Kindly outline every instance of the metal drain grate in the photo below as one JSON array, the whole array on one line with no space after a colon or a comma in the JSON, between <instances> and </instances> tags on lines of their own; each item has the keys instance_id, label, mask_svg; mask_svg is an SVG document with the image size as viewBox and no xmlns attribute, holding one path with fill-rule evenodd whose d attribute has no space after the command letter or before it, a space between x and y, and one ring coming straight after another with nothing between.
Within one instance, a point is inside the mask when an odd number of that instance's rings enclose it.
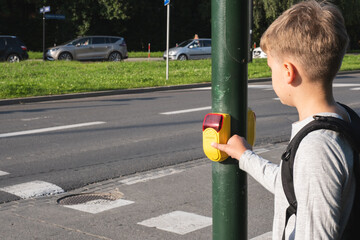
<instances>
[{"instance_id":1,"label":"metal drain grate","mask_svg":"<svg viewBox=\"0 0 360 240\"><path fill-rule=\"evenodd\" d=\"M84 204L88 202L97 200L114 201L119 199L123 197L123 193L119 192L115 192L111 193L86 193L69 195L61 198L57 200L57 203L61 205L69 205Z\"/></svg>"}]
</instances>

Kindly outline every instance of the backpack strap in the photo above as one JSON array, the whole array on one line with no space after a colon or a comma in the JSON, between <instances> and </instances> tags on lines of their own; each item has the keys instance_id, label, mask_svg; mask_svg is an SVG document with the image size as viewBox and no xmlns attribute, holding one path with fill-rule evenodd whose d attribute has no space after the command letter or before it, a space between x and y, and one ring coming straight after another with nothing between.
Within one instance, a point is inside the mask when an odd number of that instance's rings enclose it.
<instances>
[{"instance_id":1,"label":"backpack strap","mask_svg":"<svg viewBox=\"0 0 360 240\"><path fill-rule=\"evenodd\" d=\"M286 213L285 225L282 239L285 239L285 232L286 226L290 217L297 212L297 202L294 190L293 175L293 169L296 152L302 139L308 134L313 131L321 129L326 129L338 132L344 137L345 137L354 150L358 154L360 149L358 144L360 143L359 138L360 129L353 129L356 128L360 128L360 119L358 115L351 109L345 105L341 104L348 112L350 116L352 122L351 124L345 121L338 118L332 117L318 116L314 116L314 120L309 123L298 132L290 142L285 152L281 156L282 160L281 175L284 192L289 203L289 207L287 208ZM355 165L353 169L356 169Z\"/></svg>"}]
</instances>

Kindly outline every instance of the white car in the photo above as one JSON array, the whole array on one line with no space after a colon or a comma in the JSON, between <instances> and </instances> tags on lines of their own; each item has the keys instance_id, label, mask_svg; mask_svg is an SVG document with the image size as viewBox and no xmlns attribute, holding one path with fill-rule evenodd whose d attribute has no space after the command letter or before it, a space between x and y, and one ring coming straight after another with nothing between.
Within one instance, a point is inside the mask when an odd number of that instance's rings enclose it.
<instances>
[{"instance_id":1,"label":"white car","mask_svg":"<svg viewBox=\"0 0 360 240\"><path fill-rule=\"evenodd\" d=\"M264 53L260 47L258 47L254 49L253 52L253 58L267 58L267 54L265 52Z\"/></svg>"}]
</instances>

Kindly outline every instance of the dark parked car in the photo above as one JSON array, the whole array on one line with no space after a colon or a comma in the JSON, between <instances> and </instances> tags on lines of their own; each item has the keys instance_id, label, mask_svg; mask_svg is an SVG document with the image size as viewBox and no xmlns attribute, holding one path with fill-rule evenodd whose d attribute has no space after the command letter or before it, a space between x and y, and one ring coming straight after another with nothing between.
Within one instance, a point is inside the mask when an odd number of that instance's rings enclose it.
<instances>
[{"instance_id":1,"label":"dark parked car","mask_svg":"<svg viewBox=\"0 0 360 240\"><path fill-rule=\"evenodd\" d=\"M18 37L14 36L12 36L0 35L0 61L17 62L21 60L29 59L28 58L27 48L25 45Z\"/></svg>"},{"instance_id":2,"label":"dark parked car","mask_svg":"<svg viewBox=\"0 0 360 240\"><path fill-rule=\"evenodd\" d=\"M120 37L108 36L88 36L84 37L81 37L64 44L51 48L47 51L46 55L49 60L99 60L120 61L123 59L129 58L128 57L127 47L124 38Z\"/></svg>"}]
</instances>

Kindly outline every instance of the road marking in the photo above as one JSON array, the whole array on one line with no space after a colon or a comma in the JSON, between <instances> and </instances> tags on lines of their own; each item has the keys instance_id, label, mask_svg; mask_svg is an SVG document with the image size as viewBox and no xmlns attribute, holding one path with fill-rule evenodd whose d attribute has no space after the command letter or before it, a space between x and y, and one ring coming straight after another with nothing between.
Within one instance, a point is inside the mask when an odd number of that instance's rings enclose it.
<instances>
[{"instance_id":1,"label":"road marking","mask_svg":"<svg viewBox=\"0 0 360 240\"><path fill-rule=\"evenodd\" d=\"M42 119L47 119L51 117L45 116L41 117L27 118L21 119L21 121L32 121Z\"/></svg>"},{"instance_id":2,"label":"road marking","mask_svg":"<svg viewBox=\"0 0 360 240\"><path fill-rule=\"evenodd\" d=\"M92 122L76 124L68 125L53 127L38 129L23 131L8 133L6 133L0 134L0 138L3 138L17 136L33 134L54 131L62 130L66 129L83 127L88 126L102 124L107 123L105 122L97 121L99 122Z\"/></svg>"},{"instance_id":3,"label":"road marking","mask_svg":"<svg viewBox=\"0 0 360 240\"><path fill-rule=\"evenodd\" d=\"M360 87L356 88L352 88L349 90L360 90Z\"/></svg>"},{"instance_id":4,"label":"road marking","mask_svg":"<svg viewBox=\"0 0 360 240\"><path fill-rule=\"evenodd\" d=\"M8 175L10 173L2 171L0 169L0 176Z\"/></svg>"},{"instance_id":5,"label":"road marking","mask_svg":"<svg viewBox=\"0 0 360 240\"><path fill-rule=\"evenodd\" d=\"M51 183L40 181L31 181L33 182L29 182L15 185L7 187L1 188L0 189L2 191L10 193L20 197L21 198L26 199L35 197L39 197L48 195L52 195L60 193L63 193L64 191L63 189Z\"/></svg>"},{"instance_id":6,"label":"road marking","mask_svg":"<svg viewBox=\"0 0 360 240\"><path fill-rule=\"evenodd\" d=\"M175 211L170 213L161 215L138 223L140 225L148 227L154 227L166 231L176 233L182 235L189 233L193 231L207 227L212 225L212 218L198 215L196 214L180 211Z\"/></svg>"},{"instance_id":7,"label":"road marking","mask_svg":"<svg viewBox=\"0 0 360 240\"><path fill-rule=\"evenodd\" d=\"M164 112L159 114L166 115L170 115L186 113L200 111L211 110L211 106L209 106L207 107L197 108L180 110L176 111ZM351 90L360 90L360 84L346 83L335 83L334 82L333 87L357 87L355 88L351 88ZM251 89L256 89L273 90L273 88L271 84L267 85L248 85L248 88ZM202 88L194 88L191 90L211 90L211 87L204 87ZM281 100L278 98L273 98L273 100Z\"/></svg>"},{"instance_id":8,"label":"road marking","mask_svg":"<svg viewBox=\"0 0 360 240\"><path fill-rule=\"evenodd\" d=\"M211 87L204 87L200 88L194 88L190 89L195 91L198 90L211 90Z\"/></svg>"},{"instance_id":9,"label":"road marking","mask_svg":"<svg viewBox=\"0 0 360 240\"><path fill-rule=\"evenodd\" d=\"M333 87L360 87L360 84L354 83L335 83L334 82ZM248 88L257 89L272 89L272 85L271 84L265 85L254 85L250 84L249 83ZM201 88L194 88L190 90L211 90L211 87L205 87Z\"/></svg>"},{"instance_id":10,"label":"road marking","mask_svg":"<svg viewBox=\"0 0 360 240\"><path fill-rule=\"evenodd\" d=\"M64 205L64 207L65 207L81 211L90 213L95 214L112 209L119 207L128 205L133 203L135 202L127 200L119 199L114 201L99 199L101 200L96 200L85 202L87 203L72 205Z\"/></svg>"},{"instance_id":11,"label":"road marking","mask_svg":"<svg viewBox=\"0 0 360 240\"><path fill-rule=\"evenodd\" d=\"M208 107L195 108L191 109L179 110L177 111L165 112L159 114L166 115L170 115L179 114L193 112L200 111L211 110L211 106L207 106Z\"/></svg>"},{"instance_id":12,"label":"road marking","mask_svg":"<svg viewBox=\"0 0 360 240\"><path fill-rule=\"evenodd\" d=\"M257 89L268 89L272 90L272 85L270 84L268 85L248 85L248 88ZM205 87L201 88L194 88L190 90L211 90L211 87Z\"/></svg>"},{"instance_id":13,"label":"road marking","mask_svg":"<svg viewBox=\"0 0 360 240\"><path fill-rule=\"evenodd\" d=\"M333 87L360 87L360 84L348 83L335 83L334 82Z\"/></svg>"},{"instance_id":14,"label":"road marking","mask_svg":"<svg viewBox=\"0 0 360 240\"><path fill-rule=\"evenodd\" d=\"M264 153L270 151L270 150L263 148L257 148L253 150L255 151L254 152L259 155L259 154Z\"/></svg>"},{"instance_id":15,"label":"road marking","mask_svg":"<svg viewBox=\"0 0 360 240\"><path fill-rule=\"evenodd\" d=\"M265 233L261 235L251 239L249 240L271 240L272 238L272 233L271 231L266 233Z\"/></svg>"},{"instance_id":16,"label":"road marking","mask_svg":"<svg viewBox=\"0 0 360 240\"><path fill-rule=\"evenodd\" d=\"M147 182L147 181L163 177L171 175L177 173L183 172L184 170L169 168L171 169L162 170L154 172L144 174L137 176L127 178L120 181L119 182L126 185L130 185L142 182Z\"/></svg>"},{"instance_id":17,"label":"road marking","mask_svg":"<svg viewBox=\"0 0 360 240\"><path fill-rule=\"evenodd\" d=\"M273 89L272 85L248 85L248 88L255 89L267 89L271 90Z\"/></svg>"}]
</instances>

